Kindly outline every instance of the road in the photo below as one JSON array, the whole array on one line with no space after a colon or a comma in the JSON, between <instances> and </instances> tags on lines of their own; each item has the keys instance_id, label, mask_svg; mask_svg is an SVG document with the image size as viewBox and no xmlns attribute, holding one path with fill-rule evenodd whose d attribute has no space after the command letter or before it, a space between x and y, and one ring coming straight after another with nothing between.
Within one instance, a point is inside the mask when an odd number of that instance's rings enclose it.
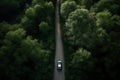
<instances>
[{"instance_id":1,"label":"road","mask_svg":"<svg viewBox=\"0 0 120 80\"><path fill-rule=\"evenodd\" d=\"M59 11L60 4L60 0L57 0L56 5L56 15L55 13L56 19L55 18L56 28L56 48L55 61L55 65L54 76L54 80L65 80L65 75L64 62L64 57L63 48L61 36L60 23L60 16L59 15L60 11L59 13L60 9ZM62 65L62 71L57 71L57 60L60 60L58 59L62 59L63 64Z\"/></svg>"}]
</instances>

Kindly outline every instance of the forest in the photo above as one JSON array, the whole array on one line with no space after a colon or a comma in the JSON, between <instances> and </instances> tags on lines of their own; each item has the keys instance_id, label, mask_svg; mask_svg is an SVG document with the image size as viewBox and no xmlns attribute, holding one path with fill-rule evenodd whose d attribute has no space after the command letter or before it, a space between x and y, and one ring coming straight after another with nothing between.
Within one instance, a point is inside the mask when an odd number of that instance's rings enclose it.
<instances>
[{"instance_id":1,"label":"forest","mask_svg":"<svg viewBox=\"0 0 120 80\"><path fill-rule=\"evenodd\" d=\"M119 67L120 61L120 0L62 0L61 9L61 22L62 32L64 44L65 63L66 69L66 80L119 80L120 78L120 65Z\"/></svg>"},{"instance_id":2,"label":"forest","mask_svg":"<svg viewBox=\"0 0 120 80\"><path fill-rule=\"evenodd\" d=\"M60 11L60 16L61 30L64 49L65 67L65 79L68 80L120 80L120 23L120 0L61 0ZM56 0L0 0L0 80L53 80L54 70L55 48L55 10Z\"/></svg>"},{"instance_id":3,"label":"forest","mask_svg":"<svg viewBox=\"0 0 120 80\"><path fill-rule=\"evenodd\" d=\"M0 0L0 80L48 80L52 79L53 75L54 61L55 41L54 34L55 36L54 15L55 8L54 6L55 2L51 0Z\"/></svg>"}]
</instances>

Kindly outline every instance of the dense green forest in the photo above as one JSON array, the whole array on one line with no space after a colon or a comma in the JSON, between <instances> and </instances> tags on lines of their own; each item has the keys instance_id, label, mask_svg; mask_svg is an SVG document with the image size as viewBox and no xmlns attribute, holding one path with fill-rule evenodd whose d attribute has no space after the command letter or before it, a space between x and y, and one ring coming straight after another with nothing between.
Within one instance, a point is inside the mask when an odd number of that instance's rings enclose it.
<instances>
[{"instance_id":1,"label":"dense green forest","mask_svg":"<svg viewBox=\"0 0 120 80\"><path fill-rule=\"evenodd\" d=\"M92 79L93 80L120 80L120 23L120 0L61 0L60 13L63 43L64 47L65 63L65 72L66 80L88 80ZM53 80L54 68L55 43L55 6L56 0L0 0L0 80Z\"/></svg>"},{"instance_id":2,"label":"dense green forest","mask_svg":"<svg viewBox=\"0 0 120 80\"><path fill-rule=\"evenodd\" d=\"M62 0L61 9L61 19L64 45L66 68L66 80L120 80L120 33L120 0Z\"/></svg>"},{"instance_id":3,"label":"dense green forest","mask_svg":"<svg viewBox=\"0 0 120 80\"><path fill-rule=\"evenodd\" d=\"M49 80L53 78L54 62L55 42L55 26L54 26L55 2L54 0L0 0L0 80Z\"/></svg>"}]
</instances>

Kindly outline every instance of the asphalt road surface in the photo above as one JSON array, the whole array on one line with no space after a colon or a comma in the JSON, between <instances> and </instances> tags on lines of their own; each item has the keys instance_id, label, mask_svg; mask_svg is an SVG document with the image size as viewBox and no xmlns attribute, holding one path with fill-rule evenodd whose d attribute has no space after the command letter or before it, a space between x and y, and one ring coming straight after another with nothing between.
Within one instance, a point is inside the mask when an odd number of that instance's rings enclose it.
<instances>
[{"instance_id":1,"label":"asphalt road surface","mask_svg":"<svg viewBox=\"0 0 120 80\"><path fill-rule=\"evenodd\" d=\"M59 18L60 11L59 13L60 9L59 11L60 4L60 0L57 0L56 5L56 16L55 14L56 18L55 20L56 26L56 48L55 61L55 65L54 76L54 80L65 80L65 76L64 71L65 73L64 64L64 57L63 48L61 36L60 23L60 16ZM60 71L57 70L57 62L59 59L62 60L62 70Z\"/></svg>"}]
</instances>

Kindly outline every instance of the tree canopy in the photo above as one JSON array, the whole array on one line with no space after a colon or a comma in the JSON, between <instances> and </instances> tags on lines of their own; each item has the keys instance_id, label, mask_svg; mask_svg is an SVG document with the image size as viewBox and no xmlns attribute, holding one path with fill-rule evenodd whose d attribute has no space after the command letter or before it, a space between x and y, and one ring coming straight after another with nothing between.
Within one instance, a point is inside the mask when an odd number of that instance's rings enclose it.
<instances>
[{"instance_id":1,"label":"tree canopy","mask_svg":"<svg viewBox=\"0 0 120 80\"><path fill-rule=\"evenodd\" d=\"M62 18L63 16L61 23L62 21L63 41L65 46L65 50L66 70L66 79L69 80L86 80L90 79L95 80L107 80L107 79L111 80L115 80L120 79L119 74L118 64L120 63L119 59L120 55L119 56L120 50L120 37L119 39L120 31L120 19L119 8L120 10L119 0L115 1L117 0L65 0L62 2L61 9ZM68 5L64 5L72 2L73 2L77 3L75 4L76 8L73 7L72 9L70 5L66 6ZM64 18L65 14L63 14L63 12L65 13L66 11L66 18ZM69 9L67 8L70 7Z\"/></svg>"},{"instance_id":2,"label":"tree canopy","mask_svg":"<svg viewBox=\"0 0 120 80\"><path fill-rule=\"evenodd\" d=\"M0 80L47 80L52 79L53 74L54 62L54 56L55 45L54 36L55 38L54 30L55 32L54 25L54 1L52 0L10 0L12 1L6 0L1 0L0 3L0 10L1 8L0 15L0 64Z\"/></svg>"}]
</instances>

